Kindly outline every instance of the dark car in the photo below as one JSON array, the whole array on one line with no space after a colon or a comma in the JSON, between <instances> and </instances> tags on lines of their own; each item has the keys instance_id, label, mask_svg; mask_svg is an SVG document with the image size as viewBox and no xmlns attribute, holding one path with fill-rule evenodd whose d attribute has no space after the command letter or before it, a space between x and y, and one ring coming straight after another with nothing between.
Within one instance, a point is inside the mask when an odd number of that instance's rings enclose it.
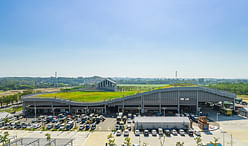
<instances>
[{"instance_id":1,"label":"dark car","mask_svg":"<svg viewBox=\"0 0 248 146\"><path fill-rule=\"evenodd\" d=\"M96 129L96 124L92 124L91 129L92 130Z\"/></svg>"},{"instance_id":2,"label":"dark car","mask_svg":"<svg viewBox=\"0 0 248 146\"><path fill-rule=\"evenodd\" d=\"M171 134L170 130L166 129L168 130L165 130L165 132L166 136L170 136Z\"/></svg>"},{"instance_id":3,"label":"dark car","mask_svg":"<svg viewBox=\"0 0 248 146\"><path fill-rule=\"evenodd\" d=\"M148 130L144 130L144 136L149 136L149 131Z\"/></svg>"},{"instance_id":4,"label":"dark car","mask_svg":"<svg viewBox=\"0 0 248 146\"><path fill-rule=\"evenodd\" d=\"M90 124L86 124L85 130L89 130L90 128Z\"/></svg>"}]
</instances>

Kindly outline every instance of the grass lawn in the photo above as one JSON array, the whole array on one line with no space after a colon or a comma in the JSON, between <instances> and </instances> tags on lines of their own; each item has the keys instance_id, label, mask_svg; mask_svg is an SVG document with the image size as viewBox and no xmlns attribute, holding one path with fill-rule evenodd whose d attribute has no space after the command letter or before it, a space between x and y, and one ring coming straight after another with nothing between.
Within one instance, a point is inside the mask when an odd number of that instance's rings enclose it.
<instances>
[{"instance_id":1,"label":"grass lawn","mask_svg":"<svg viewBox=\"0 0 248 146\"><path fill-rule=\"evenodd\" d=\"M22 106L18 106L14 107L1 110L0 111L1 112L6 112L11 113L15 111L15 112L22 111L23 110Z\"/></svg>"},{"instance_id":2,"label":"grass lawn","mask_svg":"<svg viewBox=\"0 0 248 146\"><path fill-rule=\"evenodd\" d=\"M47 94L43 94L39 95L39 97L50 98L58 98L75 101L78 102L98 102L106 100L109 100L117 98L122 98L120 97L132 95L139 93L137 91L133 91L117 92L88 92L80 91L76 91L74 92L63 92Z\"/></svg>"},{"instance_id":3,"label":"grass lawn","mask_svg":"<svg viewBox=\"0 0 248 146\"><path fill-rule=\"evenodd\" d=\"M237 97L243 99L243 101L248 102L248 95L237 95Z\"/></svg>"},{"instance_id":4,"label":"grass lawn","mask_svg":"<svg viewBox=\"0 0 248 146\"><path fill-rule=\"evenodd\" d=\"M128 86L141 87L159 87L169 85L167 84L119 84L116 86Z\"/></svg>"}]
</instances>

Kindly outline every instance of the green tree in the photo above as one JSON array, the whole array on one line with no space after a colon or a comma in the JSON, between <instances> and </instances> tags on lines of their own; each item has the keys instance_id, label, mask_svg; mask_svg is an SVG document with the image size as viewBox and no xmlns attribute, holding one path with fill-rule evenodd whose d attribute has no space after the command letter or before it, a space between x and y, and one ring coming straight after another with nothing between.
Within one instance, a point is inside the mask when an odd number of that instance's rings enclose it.
<instances>
[{"instance_id":1,"label":"green tree","mask_svg":"<svg viewBox=\"0 0 248 146\"><path fill-rule=\"evenodd\" d=\"M47 141L50 141L51 139L51 135L48 133L45 134Z\"/></svg>"},{"instance_id":2,"label":"green tree","mask_svg":"<svg viewBox=\"0 0 248 146\"><path fill-rule=\"evenodd\" d=\"M195 137L194 139L196 143L197 146L202 146L202 139L199 137Z\"/></svg>"},{"instance_id":3,"label":"green tree","mask_svg":"<svg viewBox=\"0 0 248 146\"><path fill-rule=\"evenodd\" d=\"M112 134L111 132L111 134L107 136L108 142L108 143L110 146L114 146L115 144L115 140Z\"/></svg>"},{"instance_id":4,"label":"green tree","mask_svg":"<svg viewBox=\"0 0 248 146\"><path fill-rule=\"evenodd\" d=\"M214 137L214 141L213 142L211 141L210 140L210 144L214 145L212 146L217 146L218 138Z\"/></svg>"},{"instance_id":5,"label":"green tree","mask_svg":"<svg viewBox=\"0 0 248 146\"><path fill-rule=\"evenodd\" d=\"M183 146L184 144L184 142L180 143L182 142L178 142L177 141L176 146Z\"/></svg>"},{"instance_id":6,"label":"green tree","mask_svg":"<svg viewBox=\"0 0 248 146\"><path fill-rule=\"evenodd\" d=\"M3 137L1 134L0 137L0 143L7 144L9 143L9 137L8 139L9 133L8 132L4 132L4 133Z\"/></svg>"},{"instance_id":7,"label":"green tree","mask_svg":"<svg viewBox=\"0 0 248 146\"><path fill-rule=\"evenodd\" d=\"M128 137L126 137L124 143L125 144L128 146L131 146L131 139Z\"/></svg>"}]
</instances>

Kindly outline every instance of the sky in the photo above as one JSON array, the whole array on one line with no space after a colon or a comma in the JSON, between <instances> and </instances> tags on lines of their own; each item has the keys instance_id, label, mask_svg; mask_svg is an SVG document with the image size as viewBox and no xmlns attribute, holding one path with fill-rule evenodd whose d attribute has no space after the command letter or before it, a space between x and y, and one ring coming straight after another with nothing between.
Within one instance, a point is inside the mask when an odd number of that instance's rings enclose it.
<instances>
[{"instance_id":1,"label":"sky","mask_svg":"<svg viewBox=\"0 0 248 146\"><path fill-rule=\"evenodd\" d=\"M177 70L179 78L248 78L248 16L248 0L152 0L52 0L0 0L0 77L20 76L43 77L49 77L54 75L54 72L58 72L58 76L71 77L85 76L124 77L174 78Z\"/></svg>"}]
</instances>

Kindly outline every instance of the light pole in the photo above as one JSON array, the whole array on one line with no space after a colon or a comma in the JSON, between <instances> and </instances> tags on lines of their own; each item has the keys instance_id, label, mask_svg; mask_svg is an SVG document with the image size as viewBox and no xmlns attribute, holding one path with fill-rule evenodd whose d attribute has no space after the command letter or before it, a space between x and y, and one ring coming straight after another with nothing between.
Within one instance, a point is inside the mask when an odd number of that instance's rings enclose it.
<instances>
[{"instance_id":1,"label":"light pole","mask_svg":"<svg viewBox=\"0 0 248 146\"><path fill-rule=\"evenodd\" d=\"M225 131L221 131L221 132L223 135L223 146L225 146L225 142L224 135L226 132Z\"/></svg>"}]
</instances>

